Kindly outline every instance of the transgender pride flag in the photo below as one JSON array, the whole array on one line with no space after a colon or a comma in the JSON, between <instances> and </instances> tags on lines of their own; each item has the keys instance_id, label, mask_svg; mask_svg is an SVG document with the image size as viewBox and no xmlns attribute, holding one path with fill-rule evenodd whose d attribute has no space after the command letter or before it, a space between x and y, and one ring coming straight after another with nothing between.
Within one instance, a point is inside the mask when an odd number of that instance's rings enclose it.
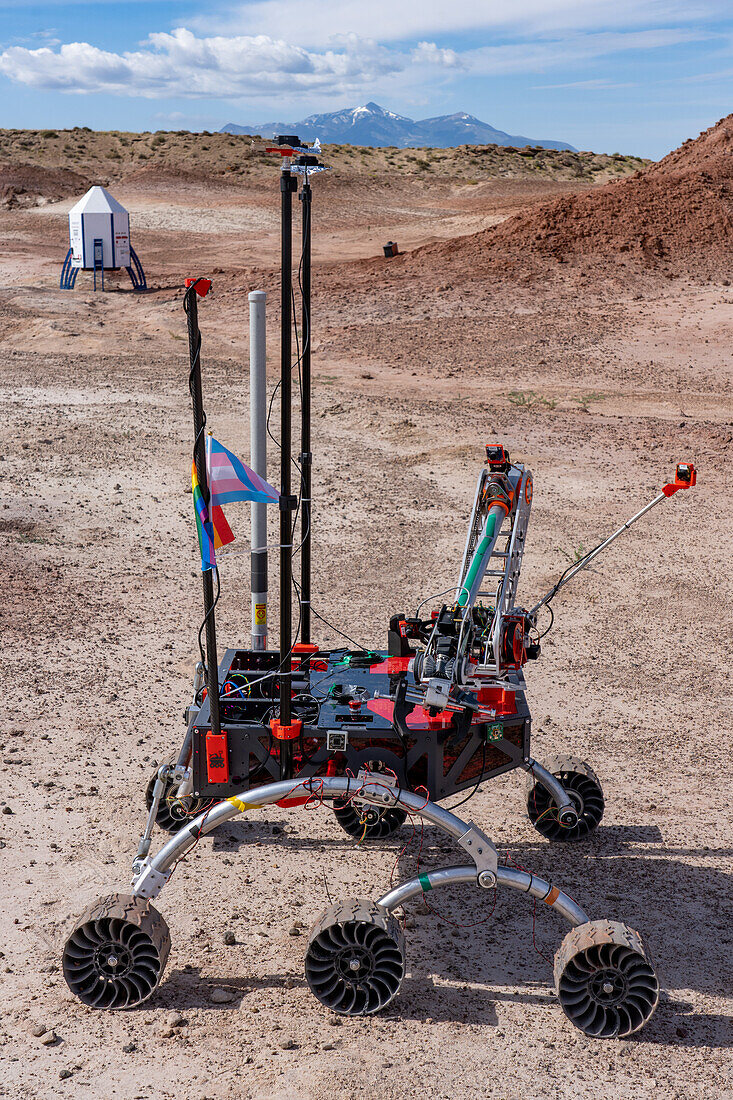
<instances>
[{"instance_id":1,"label":"transgender pride flag","mask_svg":"<svg viewBox=\"0 0 733 1100\"><path fill-rule=\"evenodd\" d=\"M265 503L278 503L280 495L278 491L247 466L211 436L206 437L206 449L207 471L211 506L219 506L238 501L247 501Z\"/></svg>"}]
</instances>

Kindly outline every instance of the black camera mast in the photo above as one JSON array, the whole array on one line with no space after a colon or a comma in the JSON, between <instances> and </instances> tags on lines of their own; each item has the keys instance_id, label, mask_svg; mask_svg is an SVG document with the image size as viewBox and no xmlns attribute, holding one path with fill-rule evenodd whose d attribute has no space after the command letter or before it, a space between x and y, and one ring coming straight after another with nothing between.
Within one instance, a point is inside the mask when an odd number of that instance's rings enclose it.
<instances>
[{"instance_id":1,"label":"black camera mast","mask_svg":"<svg viewBox=\"0 0 733 1100\"><path fill-rule=\"evenodd\" d=\"M280 683L279 728L291 726L291 654L293 649L292 614L294 513L300 506L301 530L300 637L303 643L311 643L312 454L311 449L311 249L312 193L309 176L329 169L319 162L320 144L304 145L296 135L278 135L265 151L279 154L283 158L280 179L281 201L281 365L280 388L281 416L280 579L280 598L279 677ZM297 271L302 299L302 345L296 365L300 367L301 385L301 445L299 459L301 481L299 494L292 494L291 464L292 436L292 327L293 323L292 252L292 194L297 192L297 175L304 176L299 198L302 204L302 251ZM290 774L292 748L289 739L281 741L281 769L283 776Z\"/></svg>"}]
</instances>

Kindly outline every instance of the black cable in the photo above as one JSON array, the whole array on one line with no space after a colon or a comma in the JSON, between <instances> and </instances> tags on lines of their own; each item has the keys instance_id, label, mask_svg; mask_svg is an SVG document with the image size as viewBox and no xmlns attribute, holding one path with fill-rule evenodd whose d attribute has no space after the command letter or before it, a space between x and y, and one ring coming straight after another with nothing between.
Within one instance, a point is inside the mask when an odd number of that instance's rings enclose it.
<instances>
[{"instance_id":1,"label":"black cable","mask_svg":"<svg viewBox=\"0 0 733 1100\"><path fill-rule=\"evenodd\" d=\"M276 396L281 385L281 379L279 379L274 389L270 399L266 421L266 431L270 438L278 449L279 451L281 449L279 440L275 438L270 430L270 422L273 404Z\"/></svg>"},{"instance_id":2,"label":"black cable","mask_svg":"<svg viewBox=\"0 0 733 1100\"><path fill-rule=\"evenodd\" d=\"M342 637L347 640L359 650L363 652L370 652L369 648L362 645L346 634L342 631L335 627L332 623L319 613L311 606L311 613Z\"/></svg>"},{"instance_id":3,"label":"black cable","mask_svg":"<svg viewBox=\"0 0 733 1100\"><path fill-rule=\"evenodd\" d=\"M277 383L270 400L266 422L266 431L270 438L278 449L282 449L280 443L272 434L270 430L270 422L273 403L281 384L281 379ZM295 327L296 353L297 357L291 368L291 372L297 369L300 371L303 353L299 349L299 342L296 322ZM298 282L302 292L301 274L304 255L305 244L304 242L301 252L298 269ZM295 310L294 291L291 284L291 298L293 302L293 317L295 314ZM299 390L302 400L302 382L299 382ZM306 343L304 343L303 352L305 349Z\"/></svg>"},{"instance_id":4,"label":"black cable","mask_svg":"<svg viewBox=\"0 0 733 1100\"><path fill-rule=\"evenodd\" d=\"M484 739L482 755L482 764L476 784L472 791L465 798L448 808L451 811L459 807L469 801L477 792L482 781L486 763L486 740Z\"/></svg>"},{"instance_id":5,"label":"black cable","mask_svg":"<svg viewBox=\"0 0 733 1100\"><path fill-rule=\"evenodd\" d=\"M396 724L393 719L391 724L393 731L399 736L405 756L405 775L407 775L408 761L408 745L407 740L404 734Z\"/></svg>"},{"instance_id":6,"label":"black cable","mask_svg":"<svg viewBox=\"0 0 733 1100\"><path fill-rule=\"evenodd\" d=\"M298 383L299 399L302 404L302 374L301 369L302 357L305 351L305 341L302 354L301 352L298 331L297 319L294 324L294 333L296 348L296 360L293 369L297 368L298 372ZM291 284L291 300L293 317L295 318L296 314L296 303L294 289ZM302 252L301 254L301 264L302 262ZM299 274L299 283L300 281L300 272ZM302 327L302 319L301 321L301 329Z\"/></svg>"},{"instance_id":7,"label":"black cable","mask_svg":"<svg viewBox=\"0 0 733 1100\"><path fill-rule=\"evenodd\" d=\"M552 627L554 623L554 612L552 608L548 602L546 605L545 605L550 612L551 618L549 624L542 634L539 635L539 639L540 641L548 634Z\"/></svg>"},{"instance_id":8,"label":"black cable","mask_svg":"<svg viewBox=\"0 0 733 1100\"><path fill-rule=\"evenodd\" d=\"M575 561L571 562L563 572L551 590L545 601L545 606L549 606L550 601L555 597L560 586L565 578L572 570L583 566L588 560L603 544L606 540L604 539L580 558Z\"/></svg>"},{"instance_id":9,"label":"black cable","mask_svg":"<svg viewBox=\"0 0 733 1100\"><path fill-rule=\"evenodd\" d=\"M303 315L302 327L304 338L303 353L310 345L310 317L308 311L305 307L304 292L302 282L302 273L306 241L306 239L310 240L311 232L311 221L310 223L311 209L310 204L304 202L303 205L307 225L306 236L304 236L300 260L298 267L298 283L301 294L301 299L303 306Z\"/></svg>"},{"instance_id":10,"label":"black cable","mask_svg":"<svg viewBox=\"0 0 733 1100\"><path fill-rule=\"evenodd\" d=\"M214 567L214 571L216 579L216 594L212 605L200 626L198 634L198 642L202 664L204 665L204 673L207 671L205 650L203 645L202 636L209 618L214 613L219 600L221 590L219 572L218 567Z\"/></svg>"}]
</instances>

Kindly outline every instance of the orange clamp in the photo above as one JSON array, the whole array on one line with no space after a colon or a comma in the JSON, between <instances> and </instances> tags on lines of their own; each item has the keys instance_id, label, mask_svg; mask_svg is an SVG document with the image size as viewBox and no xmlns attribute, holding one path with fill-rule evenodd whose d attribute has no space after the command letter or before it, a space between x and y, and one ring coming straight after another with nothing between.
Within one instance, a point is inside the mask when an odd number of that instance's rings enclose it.
<instances>
[{"instance_id":1,"label":"orange clamp","mask_svg":"<svg viewBox=\"0 0 733 1100\"><path fill-rule=\"evenodd\" d=\"M291 656L291 668L296 669L301 668L306 670L312 658L319 652L319 645L308 643L297 643L292 647Z\"/></svg>"},{"instance_id":2,"label":"orange clamp","mask_svg":"<svg viewBox=\"0 0 733 1100\"><path fill-rule=\"evenodd\" d=\"M272 719L270 725L272 732L274 738L281 741L291 741L296 739L300 736L302 729L302 721L298 719L294 719L290 724L281 724L278 719Z\"/></svg>"}]
</instances>

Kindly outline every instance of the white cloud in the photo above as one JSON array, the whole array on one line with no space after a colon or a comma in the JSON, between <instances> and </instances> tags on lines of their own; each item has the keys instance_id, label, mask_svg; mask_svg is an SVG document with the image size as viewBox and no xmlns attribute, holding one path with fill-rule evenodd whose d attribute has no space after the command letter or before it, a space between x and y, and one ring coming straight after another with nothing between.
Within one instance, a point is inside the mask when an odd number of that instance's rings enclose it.
<instances>
[{"instance_id":1,"label":"white cloud","mask_svg":"<svg viewBox=\"0 0 733 1100\"><path fill-rule=\"evenodd\" d=\"M692 42L712 39L714 35L704 31L658 28L660 29L627 32L605 32L589 34L572 34L566 36L488 46L466 51L460 55L463 68L474 75L500 75L510 73L541 72L554 67L565 67L576 62L584 62L629 51L645 51L662 48L667 49Z\"/></svg>"},{"instance_id":2,"label":"white cloud","mask_svg":"<svg viewBox=\"0 0 733 1100\"><path fill-rule=\"evenodd\" d=\"M403 42L435 36L488 32L527 35L643 27L698 22L708 18L730 19L730 0L510 0L460 0L459 4L439 0L317 0L309 5L297 0L237 0L222 5L210 7L192 21L191 26L209 33L213 30L251 34L280 32L287 27L287 38L309 47L328 45L336 32L349 32L359 36L377 36L380 42Z\"/></svg>"},{"instance_id":3,"label":"white cloud","mask_svg":"<svg viewBox=\"0 0 733 1100\"><path fill-rule=\"evenodd\" d=\"M406 60L372 42L349 36L340 48L314 52L265 35L199 38L183 27L169 33L152 33L141 50L121 54L105 51L84 42L64 44L60 49L11 47L0 54L0 71L15 81L37 88L78 93L106 93L155 97L178 96L192 98L286 93L294 91L349 91L403 68Z\"/></svg>"},{"instance_id":4,"label":"white cloud","mask_svg":"<svg viewBox=\"0 0 733 1100\"><path fill-rule=\"evenodd\" d=\"M618 82L602 79L590 79L588 80L537 85L533 85L533 90L572 89L602 90L606 90L614 88L625 88L638 86L638 82Z\"/></svg>"},{"instance_id":5,"label":"white cloud","mask_svg":"<svg viewBox=\"0 0 733 1100\"><path fill-rule=\"evenodd\" d=\"M440 48L434 43L421 41L412 52L411 56L415 62L447 68L461 68L461 56L454 49Z\"/></svg>"},{"instance_id":6,"label":"white cloud","mask_svg":"<svg viewBox=\"0 0 733 1100\"><path fill-rule=\"evenodd\" d=\"M185 28L151 34L138 50L121 53L106 51L85 42L66 43L55 49L48 45L35 49L13 45L0 54L0 72L16 82L36 88L76 94L102 93L153 98L277 98L279 102L312 94L322 96L357 96L378 86L382 93L422 85L429 79L447 81L459 74L482 76L546 71L630 50L649 50L714 37L703 29L661 28L544 35L459 51L422 39L410 48L393 47L352 33L332 37L329 45L315 50L264 34L200 36ZM551 7L555 0L535 1L534 7ZM284 4L289 0L265 0Z\"/></svg>"}]
</instances>

